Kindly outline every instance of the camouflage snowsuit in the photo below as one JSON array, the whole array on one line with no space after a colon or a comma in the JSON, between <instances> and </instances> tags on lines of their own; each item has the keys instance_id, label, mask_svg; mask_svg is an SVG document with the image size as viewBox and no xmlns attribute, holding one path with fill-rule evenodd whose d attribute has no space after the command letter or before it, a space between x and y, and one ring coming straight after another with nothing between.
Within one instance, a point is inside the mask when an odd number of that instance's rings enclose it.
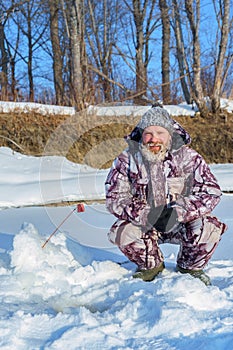
<instances>
[{"instance_id":1,"label":"camouflage snowsuit","mask_svg":"<svg viewBox=\"0 0 233 350\"><path fill-rule=\"evenodd\" d=\"M163 161L156 162L150 162L143 157L139 145L140 136L137 126L126 139L129 146L126 150L122 152L114 162L106 181L106 205L109 211L118 218L111 228L108 236L110 241L118 246L121 251L133 262L138 265L139 269L148 269L158 266L164 259L158 244L165 243L179 244L180 248L177 259L177 265L185 269L202 269L207 263L217 247L223 233L226 229L226 225L210 214L220 200L221 191L217 182L203 158L195 151L186 145L190 143L190 135L174 120L174 130L171 147ZM178 222L170 232L158 232L148 223L147 219L153 200L155 207L166 203L177 209Z\"/></svg>"}]
</instances>

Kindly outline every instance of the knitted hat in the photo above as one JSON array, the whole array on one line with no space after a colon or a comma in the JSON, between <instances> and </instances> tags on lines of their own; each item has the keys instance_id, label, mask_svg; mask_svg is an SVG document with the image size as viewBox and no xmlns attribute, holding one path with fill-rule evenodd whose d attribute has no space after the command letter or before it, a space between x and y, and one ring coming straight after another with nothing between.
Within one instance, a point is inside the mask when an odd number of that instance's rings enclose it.
<instances>
[{"instance_id":1,"label":"knitted hat","mask_svg":"<svg viewBox=\"0 0 233 350\"><path fill-rule=\"evenodd\" d=\"M173 127L174 123L169 114L166 110L160 107L153 107L147 111L142 117L140 121L137 125L137 127L143 130L148 127L151 126L160 126L166 129L172 136L174 129Z\"/></svg>"}]
</instances>

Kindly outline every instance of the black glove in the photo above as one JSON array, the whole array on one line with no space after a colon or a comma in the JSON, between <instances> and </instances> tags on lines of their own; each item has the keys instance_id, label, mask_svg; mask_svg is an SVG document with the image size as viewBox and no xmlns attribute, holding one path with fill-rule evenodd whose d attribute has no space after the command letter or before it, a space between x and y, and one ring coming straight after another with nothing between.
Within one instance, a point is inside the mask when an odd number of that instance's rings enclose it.
<instances>
[{"instance_id":1,"label":"black glove","mask_svg":"<svg viewBox=\"0 0 233 350\"><path fill-rule=\"evenodd\" d=\"M148 223L150 223L157 231L162 232L168 232L173 229L178 222L177 219L178 218L177 213L175 208L169 207L161 205L161 206L156 207L152 207L150 212L148 215Z\"/></svg>"}]
</instances>

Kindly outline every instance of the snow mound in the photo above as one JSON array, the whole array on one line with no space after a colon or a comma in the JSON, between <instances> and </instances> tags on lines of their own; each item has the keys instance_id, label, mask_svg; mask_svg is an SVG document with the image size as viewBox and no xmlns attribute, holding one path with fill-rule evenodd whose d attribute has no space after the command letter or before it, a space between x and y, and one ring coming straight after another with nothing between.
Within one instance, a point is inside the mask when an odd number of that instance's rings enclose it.
<instances>
[{"instance_id":1,"label":"snow mound","mask_svg":"<svg viewBox=\"0 0 233 350\"><path fill-rule=\"evenodd\" d=\"M150 284L132 277L133 269L131 264L120 265L114 261L106 260L99 261L94 258L90 262L90 257L83 263L89 248L78 244L78 253L76 257L68 247L69 239L62 233L55 235L43 249L42 246L46 238L38 232L32 224L25 223L19 233L14 237L13 248L9 253L9 264L0 263L1 333L0 347L4 349L62 349L66 347L70 349L159 349L163 350L179 349L183 350L192 347L209 349L225 349L232 344L233 318L232 314L233 300L233 288L232 261L214 261L207 270L213 282L213 286L206 287L201 281L175 272L175 262L166 257L166 268L162 274ZM106 253L102 249L102 260ZM207 336L210 341L206 341Z\"/></svg>"}]
</instances>

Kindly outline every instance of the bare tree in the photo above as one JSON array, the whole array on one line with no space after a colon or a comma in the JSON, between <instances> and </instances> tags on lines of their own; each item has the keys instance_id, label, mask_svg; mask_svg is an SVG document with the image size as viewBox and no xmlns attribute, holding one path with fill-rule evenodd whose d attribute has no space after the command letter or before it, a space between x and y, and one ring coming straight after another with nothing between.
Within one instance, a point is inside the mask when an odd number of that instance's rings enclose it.
<instances>
[{"instance_id":1,"label":"bare tree","mask_svg":"<svg viewBox=\"0 0 233 350\"><path fill-rule=\"evenodd\" d=\"M192 96L199 109L200 113L204 116L207 115L208 111L207 105L205 99L201 82L201 61L200 56L201 58L200 43L199 33L200 25L200 0L192 1L194 0L185 0L185 8L190 27L192 36L192 45L193 57L192 55L193 63L193 68L192 91Z\"/></svg>"},{"instance_id":2,"label":"bare tree","mask_svg":"<svg viewBox=\"0 0 233 350\"><path fill-rule=\"evenodd\" d=\"M159 25L160 15L156 16L155 6L156 4L156 0L144 0L143 2L139 0L133 0L130 2L126 0L123 0L126 7L128 11L132 17L129 24L132 32L132 40L130 45L129 43L129 47L133 44L135 49L134 53L131 48L129 48L130 56L134 56L132 58L135 65L134 74L135 72L136 90L134 101L135 104L147 104L148 80L148 67L151 57L151 52L149 48L152 39L152 35L156 29ZM128 65L132 68L132 65L129 64L128 60L126 60Z\"/></svg>"},{"instance_id":3,"label":"bare tree","mask_svg":"<svg viewBox=\"0 0 233 350\"><path fill-rule=\"evenodd\" d=\"M33 59L35 59L35 51L40 48L42 44L44 39L44 35L47 29L46 18L44 12L43 4L43 0L26 0L18 4L18 9L17 13L14 17L15 24L17 25L26 40L26 49L24 53L20 54L22 59L26 63L27 67L28 80L29 88L29 101L35 101L34 80L34 73L33 73L35 66L33 63Z\"/></svg>"},{"instance_id":4,"label":"bare tree","mask_svg":"<svg viewBox=\"0 0 233 350\"><path fill-rule=\"evenodd\" d=\"M17 101L20 98L19 89L17 88L18 82L16 78L16 61L18 50L19 45L20 41L20 33L18 29L17 32L17 36L13 46L11 42L7 39L6 40L8 55L9 59L10 73L8 84L10 88L11 94L13 101Z\"/></svg>"},{"instance_id":5,"label":"bare tree","mask_svg":"<svg viewBox=\"0 0 233 350\"><path fill-rule=\"evenodd\" d=\"M170 104L171 102L170 78L170 36L171 38L170 31L169 9L169 8L166 0L159 0L159 5L161 13L162 29L162 95L163 103L166 104Z\"/></svg>"},{"instance_id":6,"label":"bare tree","mask_svg":"<svg viewBox=\"0 0 233 350\"><path fill-rule=\"evenodd\" d=\"M8 56L6 47L5 42L5 36L4 27L6 20L5 15L4 17L4 13L1 9L0 16L0 46L1 58L0 62L1 72L0 78L1 90L1 99L3 100L7 100L8 79Z\"/></svg>"},{"instance_id":7,"label":"bare tree","mask_svg":"<svg viewBox=\"0 0 233 350\"><path fill-rule=\"evenodd\" d=\"M219 6L220 6L219 10L217 14L218 26L220 33L220 37L219 46L217 50L217 59L215 65L215 74L213 88L213 92L211 97L211 101L212 111L215 113L219 112L220 108L220 99L224 85L223 82L225 81L224 77L226 70L224 73L225 67L229 68L229 59L228 61L228 65L225 66L226 54L229 34L230 22L230 0L224 0L219 2ZM230 63L233 62L231 58Z\"/></svg>"},{"instance_id":8,"label":"bare tree","mask_svg":"<svg viewBox=\"0 0 233 350\"><path fill-rule=\"evenodd\" d=\"M15 71L16 57L18 53L19 41L19 27L14 32L16 38L13 41L6 36L5 31L6 27L12 25L9 22L15 15L19 10L19 7L30 0L21 0L17 2L7 1L2 1L0 6L0 44L1 60L0 64L1 70L1 75L0 79L1 83L1 99L6 100L9 98L8 93L10 90L11 98L15 101L18 95L16 85Z\"/></svg>"},{"instance_id":9,"label":"bare tree","mask_svg":"<svg viewBox=\"0 0 233 350\"><path fill-rule=\"evenodd\" d=\"M86 52L84 38L84 0L61 0L63 5L63 11L64 17L66 22L67 34L69 41L69 56L70 78L70 84L69 88L70 94L70 103L80 109L84 108L84 98L85 92L84 83L85 79L83 75L83 70L86 65Z\"/></svg>"},{"instance_id":10,"label":"bare tree","mask_svg":"<svg viewBox=\"0 0 233 350\"><path fill-rule=\"evenodd\" d=\"M146 15L147 7L147 0L141 6L141 1L137 0L133 0L133 11L134 21L136 29L136 48L135 46L136 52L136 92L143 92L139 96L135 98L135 104L142 103L143 95L146 96L147 86L147 64L149 57L143 58L144 50L144 20Z\"/></svg>"},{"instance_id":11,"label":"bare tree","mask_svg":"<svg viewBox=\"0 0 233 350\"><path fill-rule=\"evenodd\" d=\"M63 56L61 46L61 41L59 33L59 0L49 0L50 20L50 33L52 46L53 58L53 67L54 83L56 98L56 103L59 105L63 105L65 101L64 97L64 91L63 68L63 59L62 61Z\"/></svg>"},{"instance_id":12,"label":"bare tree","mask_svg":"<svg viewBox=\"0 0 233 350\"><path fill-rule=\"evenodd\" d=\"M116 1L103 0L103 2L87 0L87 4L86 19L87 19L86 34L87 41L90 54L89 60L89 64L92 64L94 69L98 73L97 86L102 89L104 101L108 102L112 101L112 92L113 88L112 79L112 75L113 71L112 62L113 49L115 44L115 40L117 33L118 5Z\"/></svg>"},{"instance_id":13,"label":"bare tree","mask_svg":"<svg viewBox=\"0 0 233 350\"><path fill-rule=\"evenodd\" d=\"M174 22L173 27L175 35L176 45L175 50L176 54L175 55L178 62L180 80L183 93L185 100L190 105L192 101L189 88L191 86L190 79L190 74L188 65L185 52L185 46L182 28L181 22L180 9L177 0L172 0L173 10L173 14Z\"/></svg>"}]
</instances>

